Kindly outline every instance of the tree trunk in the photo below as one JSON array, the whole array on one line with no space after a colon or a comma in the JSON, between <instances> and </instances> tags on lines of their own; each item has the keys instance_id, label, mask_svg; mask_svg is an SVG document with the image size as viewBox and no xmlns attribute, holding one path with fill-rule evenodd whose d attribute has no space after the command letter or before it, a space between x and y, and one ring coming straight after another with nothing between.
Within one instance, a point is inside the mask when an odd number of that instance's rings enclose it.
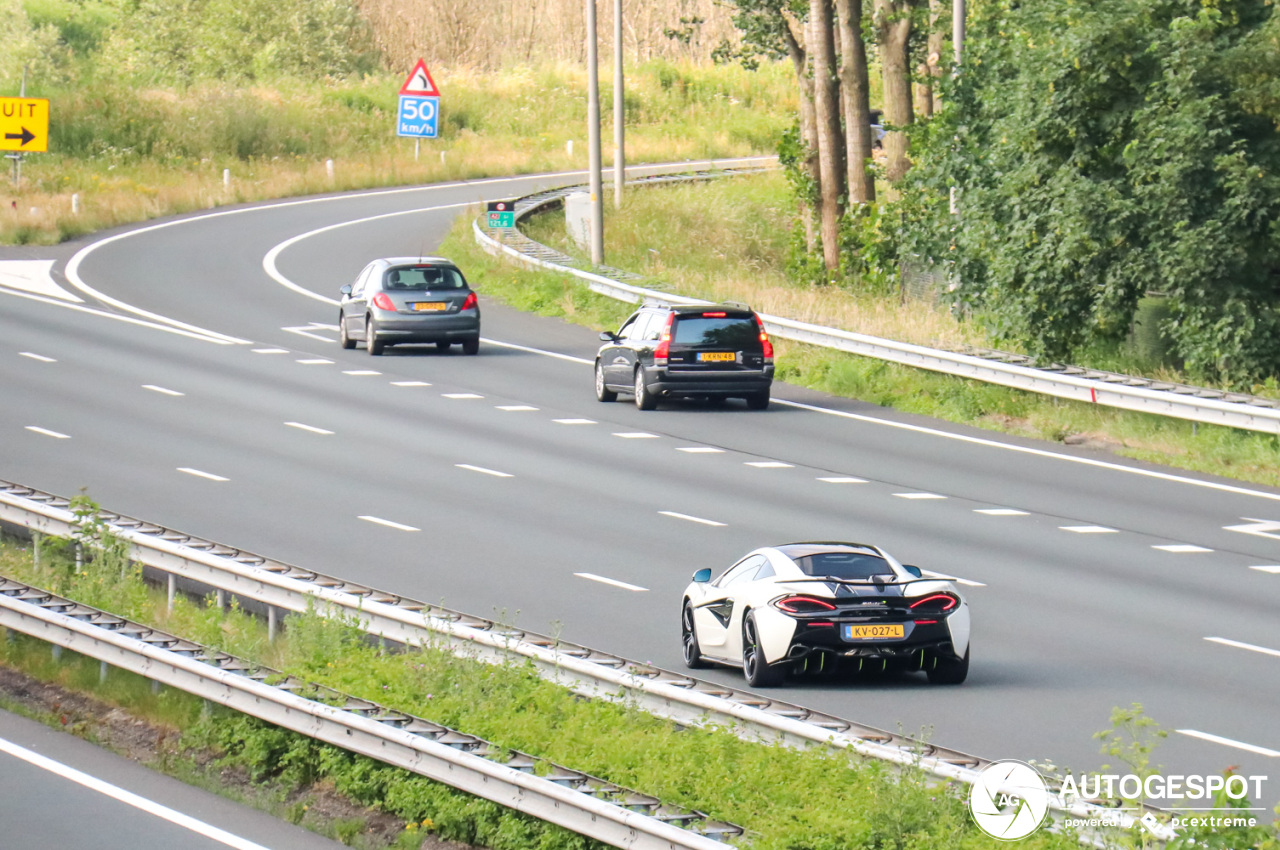
<instances>
[{"instance_id":1,"label":"tree trunk","mask_svg":"<svg viewBox=\"0 0 1280 850\"><path fill-rule=\"evenodd\" d=\"M808 51L812 68L820 179L819 205L824 264L829 272L839 267L839 236L842 211L841 199L845 194L845 147L839 112L839 80L835 64L834 29L831 0L810 0L808 31L810 38Z\"/></svg>"},{"instance_id":2,"label":"tree trunk","mask_svg":"<svg viewBox=\"0 0 1280 850\"><path fill-rule=\"evenodd\" d=\"M806 154L802 167L816 188L821 186L821 177L818 166L817 129L813 87L808 70L808 56L802 42L802 36L796 35L795 28L799 26L784 16L783 38L797 78L799 93L799 115L801 139L806 148ZM806 240L806 248L810 254L817 250L818 238L814 220L814 210L809 198L799 198L799 209Z\"/></svg>"},{"instance_id":3,"label":"tree trunk","mask_svg":"<svg viewBox=\"0 0 1280 850\"><path fill-rule=\"evenodd\" d=\"M885 119L892 127L904 127L913 123L911 77L909 68L908 45L911 28L911 9L913 0L874 0L874 22L879 42L884 87ZM903 177L910 168L907 152L908 143L905 131L893 130L886 135L883 143L886 155L886 176L891 186Z\"/></svg>"},{"instance_id":4,"label":"tree trunk","mask_svg":"<svg viewBox=\"0 0 1280 850\"><path fill-rule=\"evenodd\" d=\"M942 7L942 0L929 0L929 28L927 36L926 59L919 69L919 76L924 80L920 88L920 114L925 117L932 117L941 107L937 83L942 73L942 52L945 46L944 33L941 27Z\"/></svg>"},{"instance_id":5,"label":"tree trunk","mask_svg":"<svg viewBox=\"0 0 1280 850\"><path fill-rule=\"evenodd\" d=\"M867 168L872 157L873 141L870 127L869 78L866 51L861 28L863 9L863 0L836 0L841 51L841 93L846 124L846 164L850 205L875 203L875 181Z\"/></svg>"}]
</instances>

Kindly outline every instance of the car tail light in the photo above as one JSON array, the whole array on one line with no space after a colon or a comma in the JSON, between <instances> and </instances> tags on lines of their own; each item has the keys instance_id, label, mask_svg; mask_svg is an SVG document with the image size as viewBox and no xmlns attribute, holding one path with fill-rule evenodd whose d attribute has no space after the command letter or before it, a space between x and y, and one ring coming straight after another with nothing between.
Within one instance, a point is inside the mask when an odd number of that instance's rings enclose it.
<instances>
[{"instance_id":1,"label":"car tail light","mask_svg":"<svg viewBox=\"0 0 1280 850\"><path fill-rule=\"evenodd\" d=\"M819 612L836 610L836 606L822 599L806 596L796 596L782 597L774 602L775 607L789 614L814 614Z\"/></svg>"},{"instance_id":2,"label":"car tail light","mask_svg":"<svg viewBox=\"0 0 1280 850\"><path fill-rule=\"evenodd\" d=\"M767 364L773 363L774 352L772 343L758 314L755 318L759 329L759 339L762 345L763 355Z\"/></svg>"},{"instance_id":3,"label":"car tail light","mask_svg":"<svg viewBox=\"0 0 1280 850\"><path fill-rule=\"evenodd\" d=\"M476 308L478 305L478 299L476 293L470 292L466 298L461 308L463 311Z\"/></svg>"},{"instance_id":4,"label":"car tail light","mask_svg":"<svg viewBox=\"0 0 1280 850\"><path fill-rule=\"evenodd\" d=\"M395 312L396 308L388 295L384 292L378 292L372 300L374 306L382 310Z\"/></svg>"},{"instance_id":5,"label":"car tail light","mask_svg":"<svg viewBox=\"0 0 1280 850\"><path fill-rule=\"evenodd\" d=\"M948 593L936 593L924 597L912 603L910 607L914 612L924 615L932 615L948 613L954 609L959 603L958 598Z\"/></svg>"},{"instance_id":6,"label":"car tail light","mask_svg":"<svg viewBox=\"0 0 1280 850\"><path fill-rule=\"evenodd\" d=\"M669 313L665 326L660 335L659 342L654 351L654 366L665 366L668 364L671 333L672 326L674 321L675 313Z\"/></svg>"},{"instance_id":7,"label":"car tail light","mask_svg":"<svg viewBox=\"0 0 1280 850\"><path fill-rule=\"evenodd\" d=\"M726 318L728 313L721 311L716 312L706 312L702 313L702 318Z\"/></svg>"},{"instance_id":8,"label":"car tail light","mask_svg":"<svg viewBox=\"0 0 1280 850\"><path fill-rule=\"evenodd\" d=\"M935 624L938 622L936 619L917 619L913 621L916 625Z\"/></svg>"},{"instance_id":9,"label":"car tail light","mask_svg":"<svg viewBox=\"0 0 1280 850\"><path fill-rule=\"evenodd\" d=\"M828 621L811 621L806 624L811 628L822 627L834 627L834 622Z\"/></svg>"}]
</instances>

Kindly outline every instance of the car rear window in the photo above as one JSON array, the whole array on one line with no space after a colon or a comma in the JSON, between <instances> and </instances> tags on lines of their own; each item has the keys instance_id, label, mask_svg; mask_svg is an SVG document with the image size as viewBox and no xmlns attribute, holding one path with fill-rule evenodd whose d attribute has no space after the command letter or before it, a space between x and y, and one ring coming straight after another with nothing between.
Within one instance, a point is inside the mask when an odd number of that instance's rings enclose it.
<instances>
[{"instance_id":1,"label":"car rear window","mask_svg":"<svg viewBox=\"0 0 1280 850\"><path fill-rule=\"evenodd\" d=\"M724 348L735 350L760 348L759 329L753 316L709 317L695 314L677 316L674 323L672 343L690 346Z\"/></svg>"},{"instance_id":2,"label":"car rear window","mask_svg":"<svg viewBox=\"0 0 1280 850\"><path fill-rule=\"evenodd\" d=\"M457 269L445 266L431 266L424 265L392 268L387 271L384 280L386 289L395 290L416 290L420 291L435 290L461 289L466 287L465 279Z\"/></svg>"},{"instance_id":3,"label":"car rear window","mask_svg":"<svg viewBox=\"0 0 1280 850\"><path fill-rule=\"evenodd\" d=\"M893 570L886 561L878 556L854 552L825 552L795 558L795 562L806 575L817 577L830 577L855 580L865 580L874 575L892 574Z\"/></svg>"}]
</instances>

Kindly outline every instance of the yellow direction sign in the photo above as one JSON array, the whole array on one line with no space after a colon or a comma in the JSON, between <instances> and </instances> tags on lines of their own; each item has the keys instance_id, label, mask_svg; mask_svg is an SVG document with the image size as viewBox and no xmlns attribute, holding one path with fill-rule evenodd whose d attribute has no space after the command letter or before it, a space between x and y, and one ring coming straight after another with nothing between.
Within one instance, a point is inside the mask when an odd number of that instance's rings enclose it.
<instances>
[{"instance_id":1,"label":"yellow direction sign","mask_svg":"<svg viewBox=\"0 0 1280 850\"><path fill-rule=\"evenodd\" d=\"M45 98L0 97L0 151L48 152L49 100Z\"/></svg>"}]
</instances>

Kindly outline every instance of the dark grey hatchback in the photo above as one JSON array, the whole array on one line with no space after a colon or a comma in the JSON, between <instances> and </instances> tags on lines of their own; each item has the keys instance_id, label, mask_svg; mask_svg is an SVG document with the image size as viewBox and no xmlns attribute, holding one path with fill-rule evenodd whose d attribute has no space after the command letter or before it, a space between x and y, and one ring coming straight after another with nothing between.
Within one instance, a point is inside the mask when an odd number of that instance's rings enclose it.
<instances>
[{"instance_id":1,"label":"dark grey hatchback","mask_svg":"<svg viewBox=\"0 0 1280 850\"><path fill-rule=\"evenodd\" d=\"M758 315L742 305L724 304L701 306L644 306L630 317L616 333L605 331L599 336L603 342L595 360L595 387L597 398L603 402L615 401L618 392L632 392L639 410L652 410L660 397L744 398L751 409L763 410L768 407L774 371L773 346Z\"/></svg>"},{"instance_id":2,"label":"dark grey hatchback","mask_svg":"<svg viewBox=\"0 0 1280 850\"><path fill-rule=\"evenodd\" d=\"M364 341L369 355L380 355L387 346L403 343L435 343L439 350L447 351L454 342L461 342L464 353L474 355L479 351L480 315L477 297L458 268L449 260L433 257L380 258L367 265L352 285L342 286L339 319L339 343L345 349L354 348L357 341Z\"/></svg>"}]
</instances>

